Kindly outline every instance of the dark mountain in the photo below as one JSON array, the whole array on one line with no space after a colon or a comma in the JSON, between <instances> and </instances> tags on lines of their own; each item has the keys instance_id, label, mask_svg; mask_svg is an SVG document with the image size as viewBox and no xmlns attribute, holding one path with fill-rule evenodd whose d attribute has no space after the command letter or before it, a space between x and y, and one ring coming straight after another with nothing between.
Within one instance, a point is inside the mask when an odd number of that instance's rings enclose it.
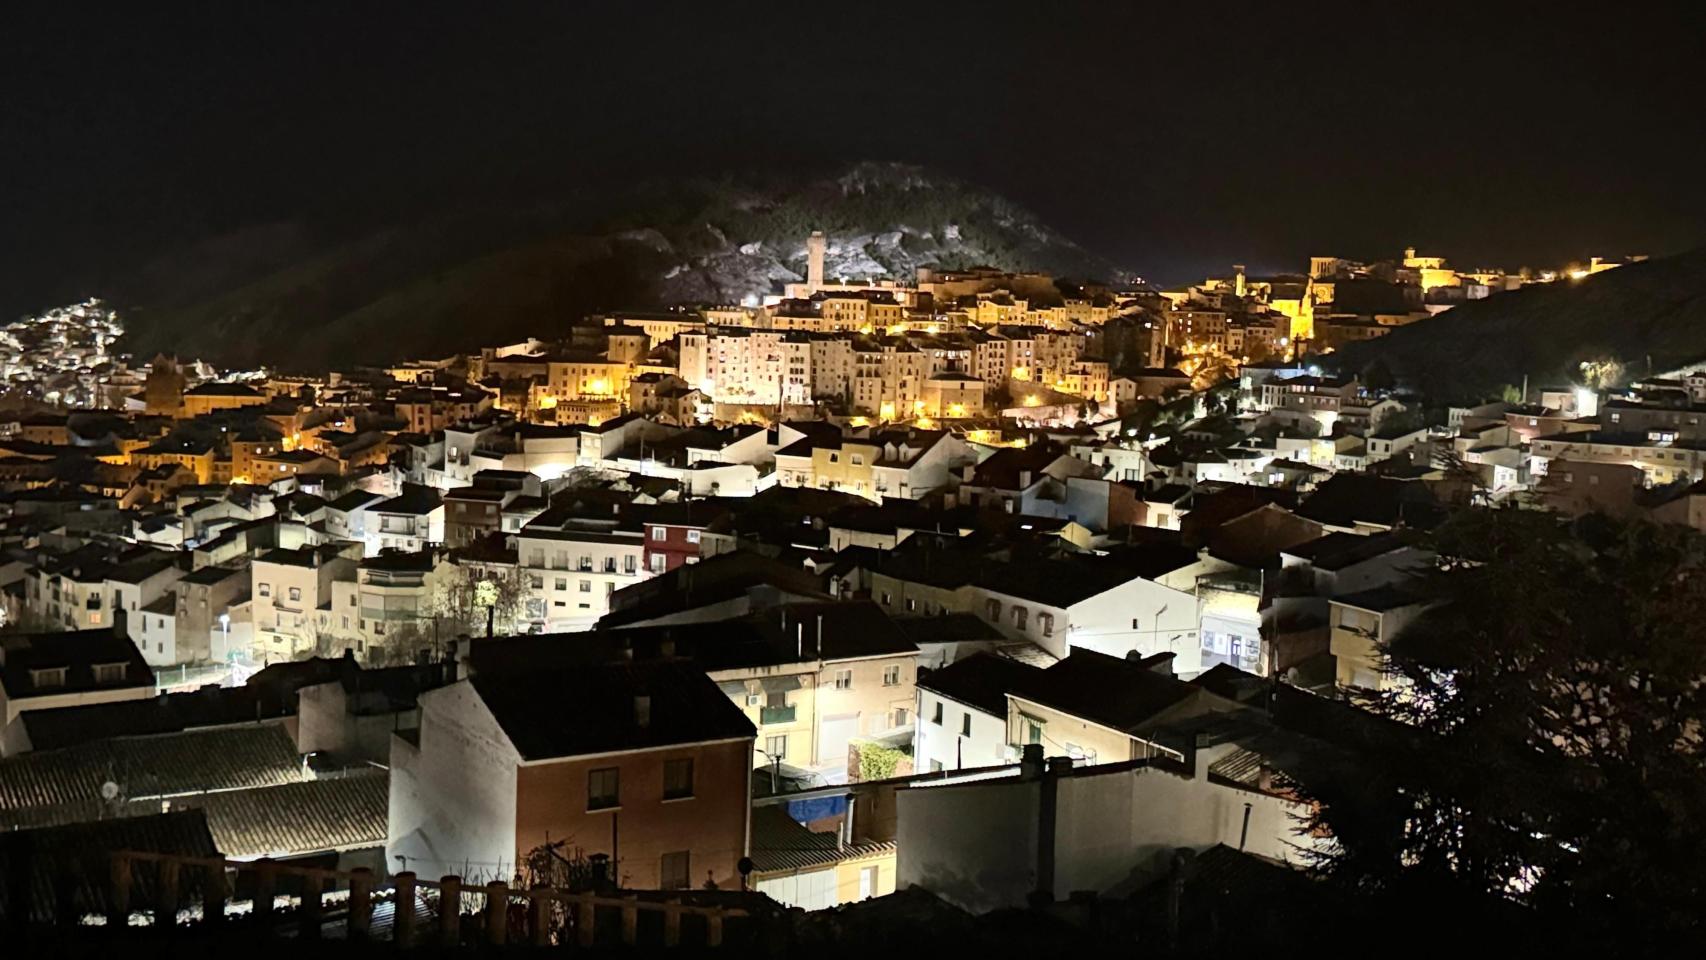
<instances>
[{"instance_id":1,"label":"dark mountain","mask_svg":"<svg viewBox=\"0 0 1706 960\"><path fill-rule=\"evenodd\" d=\"M460 210L345 237L321 237L295 223L260 226L160 258L115 290L137 355L167 349L225 364L311 368L435 355L534 336L551 337L587 313L620 308L652 308L680 302L730 303L761 296L804 274L805 240L812 229L824 229L830 242L826 273L833 278L911 278L920 266L1037 269L1080 278L1123 279L1119 271L1037 222L1024 210L965 183L904 165L864 163L825 177L768 177L762 182L678 181L605 191L589 189L550 201Z\"/></svg>"},{"instance_id":2,"label":"dark mountain","mask_svg":"<svg viewBox=\"0 0 1706 960\"><path fill-rule=\"evenodd\" d=\"M1319 360L1323 366L1346 372L1359 372L1379 358L1400 380L1445 398L1496 396L1504 386L1520 384L1526 374L1534 385L1584 381L1584 362L1604 371L1610 384L1706 359L1706 247L1674 256L1635 263L1578 280L1533 286L1460 305L1437 316L1397 329L1384 338L1351 345Z\"/></svg>"}]
</instances>

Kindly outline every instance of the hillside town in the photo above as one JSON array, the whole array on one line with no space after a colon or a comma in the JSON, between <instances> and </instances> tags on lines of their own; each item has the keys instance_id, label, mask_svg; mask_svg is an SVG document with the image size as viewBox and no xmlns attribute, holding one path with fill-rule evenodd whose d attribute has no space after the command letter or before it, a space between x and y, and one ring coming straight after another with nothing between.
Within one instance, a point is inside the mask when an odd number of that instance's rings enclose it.
<instances>
[{"instance_id":1,"label":"hillside town","mask_svg":"<svg viewBox=\"0 0 1706 960\"><path fill-rule=\"evenodd\" d=\"M806 275L758 302L567 318L561 329L463 354L312 373L220 372L187 356L126 357L121 319L95 301L5 328L7 409L0 422L0 862L35 873L7 889L12 914L116 924L276 912L315 926L336 907L351 936L384 923L395 937L582 938L681 938L683 919L708 944L770 918L894 905L953 916L1120 901L1186 941L1209 943L1214 884L1233 876L1252 899L1294 887L1337 840L1312 817L1365 758L1420 735L1370 704L1410 696L1413 679L1388 667L1387 644L1443 601L1434 579L1448 564L1430 533L1468 506L1706 527L1706 371L1526 386L1499 398L1420 396L1379 369L1336 370L1336 348L1526 284L1576 282L1621 260L1538 274L1458 269L1412 250L1378 263L1317 256L1297 275L1228 274L1174 290L1073 284L1041 273L922 269L911 283L825 277L826 236L811 234ZM63 890L45 878L77 865L99 880ZM437 920L410 907L430 890Z\"/></svg>"}]
</instances>

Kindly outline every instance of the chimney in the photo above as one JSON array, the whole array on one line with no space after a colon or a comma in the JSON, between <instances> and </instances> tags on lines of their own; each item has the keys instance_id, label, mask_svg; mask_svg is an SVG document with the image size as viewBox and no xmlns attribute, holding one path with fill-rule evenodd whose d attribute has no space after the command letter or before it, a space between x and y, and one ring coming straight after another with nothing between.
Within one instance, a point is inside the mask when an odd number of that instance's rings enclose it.
<instances>
[{"instance_id":1,"label":"chimney","mask_svg":"<svg viewBox=\"0 0 1706 960\"><path fill-rule=\"evenodd\" d=\"M807 241L807 285L809 291L815 293L824 285L824 266L826 247L826 236L820 231L813 231Z\"/></svg>"},{"instance_id":2,"label":"chimney","mask_svg":"<svg viewBox=\"0 0 1706 960\"><path fill-rule=\"evenodd\" d=\"M1019 472L1019 485L1021 489L1030 487L1032 480L1032 470L1026 469Z\"/></svg>"},{"instance_id":3,"label":"chimney","mask_svg":"<svg viewBox=\"0 0 1706 960\"><path fill-rule=\"evenodd\" d=\"M649 728L651 717L651 697L646 694L635 694L634 699L634 716L636 725L642 728Z\"/></svg>"},{"instance_id":4,"label":"chimney","mask_svg":"<svg viewBox=\"0 0 1706 960\"><path fill-rule=\"evenodd\" d=\"M1027 744L1023 746L1020 764L1020 774L1022 780L1033 780L1041 778L1045 768L1042 744Z\"/></svg>"},{"instance_id":5,"label":"chimney","mask_svg":"<svg viewBox=\"0 0 1706 960\"><path fill-rule=\"evenodd\" d=\"M1189 733L1187 738L1184 750L1184 765L1189 769L1193 780L1202 780L1206 779L1210 763L1206 747L1208 746L1202 733Z\"/></svg>"}]
</instances>

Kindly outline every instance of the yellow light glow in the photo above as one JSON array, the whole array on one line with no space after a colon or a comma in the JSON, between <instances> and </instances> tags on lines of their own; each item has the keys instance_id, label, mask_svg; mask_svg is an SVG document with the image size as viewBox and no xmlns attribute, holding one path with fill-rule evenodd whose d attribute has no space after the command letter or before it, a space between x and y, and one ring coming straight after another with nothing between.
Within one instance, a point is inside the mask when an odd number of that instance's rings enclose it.
<instances>
[{"instance_id":1,"label":"yellow light glow","mask_svg":"<svg viewBox=\"0 0 1706 960\"><path fill-rule=\"evenodd\" d=\"M925 329L930 334L938 334L940 331L940 325L933 323L927 325Z\"/></svg>"},{"instance_id":2,"label":"yellow light glow","mask_svg":"<svg viewBox=\"0 0 1706 960\"><path fill-rule=\"evenodd\" d=\"M537 404L538 408L543 410L555 408L558 404L557 398L550 395L541 395L538 399Z\"/></svg>"},{"instance_id":3,"label":"yellow light glow","mask_svg":"<svg viewBox=\"0 0 1706 960\"><path fill-rule=\"evenodd\" d=\"M931 418L924 416L922 417L918 417L915 422L918 427L922 429L931 429L934 427L934 423Z\"/></svg>"},{"instance_id":4,"label":"yellow light glow","mask_svg":"<svg viewBox=\"0 0 1706 960\"><path fill-rule=\"evenodd\" d=\"M239 475L232 478L232 484L241 485L245 485L251 483L250 478L246 475Z\"/></svg>"},{"instance_id":5,"label":"yellow light glow","mask_svg":"<svg viewBox=\"0 0 1706 960\"><path fill-rule=\"evenodd\" d=\"M1579 280L1589 276L1589 270L1577 268L1569 271L1567 275L1571 280Z\"/></svg>"},{"instance_id":6,"label":"yellow light glow","mask_svg":"<svg viewBox=\"0 0 1706 960\"><path fill-rule=\"evenodd\" d=\"M1012 379L1021 380L1030 380L1030 372L1028 367L1019 366L1021 367L1014 367L1011 374Z\"/></svg>"},{"instance_id":7,"label":"yellow light glow","mask_svg":"<svg viewBox=\"0 0 1706 960\"><path fill-rule=\"evenodd\" d=\"M879 415L880 419L885 421L894 419L895 413L895 404L891 401L885 401L880 404Z\"/></svg>"},{"instance_id":8,"label":"yellow light glow","mask_svg":"<svg viewBox=\"0 0 1706 960\"><path fill-rule=\"evenodd\" d=\"M857 427L865 427L869 425L869 421L867 417L863 416L853 416L849 422L850 426Z\"/></svg>"},{"instance_id":9,"label":"yellow light glow","mask_svg":"<svg viewBox=\"0 0 1706 960\"><path fill-rule=\"evenodd\" d=\"M595 415L588 415L587 425L597 427L601 422L601 418Z\"/></svg>"},{"instance_id":10,"label":"yellow light glow","mask_svg":"<svg viewBox=\"0 0 1706 960\"><path fill-rule=\"evenodd\" d=\"M922 399L914 401L913 406L913 411L915 415L923 413L926 407L926 403Z\"/></svg>"},{"instance_id":11,"label":"yellow light glow","mask_svg":"<svg viewBox=\"0 0 1706 960\"><path fill-rule=\"evenodd\" d=\"M887 332L892 335L897 335L907 332L908 328L907 324L903 323L889 325Z\"/></svg>"},{"instance_id":12,"label":"yellow light glow","mask_svg":"<svg viewBox=\"0 0 1706 960\"><path fill-rule=\"evenodd\" d=\"M960 418L965 416L965 408L963 403L954 403L950 404L948 416L955 418Z\"/></svg>"},{"instance_id":13,"label":"yellow light glow","mask_svg":"<svg viewBox=\"0 0 1706 960\"><path fill-rule=\"evenodd\" d=\"M1037 407L1042 405L1042 401L1040 395L1032 394L1025 397L1023 401L1023 406L1028 407Z\"/></svg>"},{"instance_id":14,"label":"yellow light glow","mask_svg":"<svg viewBox=\"0 0 1706 960\"><path fill-rule=\"evenodd\" d=\"M600 378L589 381L588 386L588 392L594 395L607 395L611 392L610 383L607 379Z\"/></svg>"},{"instance_id":15,"label":"yellow light glow","mask_svg":"<svg viewBox=\"0 0 1706 960\"><path fill-rule=\"evenodd\" d=\"M872 325L868 323L859 328L859 332L865 335L869 335L873 333L874 329Z\"/></svg>"}]
</instances>

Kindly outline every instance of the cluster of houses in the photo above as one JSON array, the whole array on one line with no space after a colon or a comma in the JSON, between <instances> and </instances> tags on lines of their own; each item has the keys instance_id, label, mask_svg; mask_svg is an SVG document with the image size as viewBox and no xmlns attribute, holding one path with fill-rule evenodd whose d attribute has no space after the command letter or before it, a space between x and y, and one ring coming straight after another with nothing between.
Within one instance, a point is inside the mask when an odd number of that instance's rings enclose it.
<instances>
[{"instance_id":1,"label":"cluster of houses","mask_svg":"<svg viewBox=\"0 0 1706 960\"><path fill-rule=\"evenodd\" d=\"M1319 315L1242 275L1159 308L1095 296L1042 309L1037 277L973 271L880 291L812 280L773 303L720 316L638 315L576 329L604 343L594 360L537 346L327 378L189 382L191 370L159 357L121 410L34 413L0 425L0 860L27 837L59 838L41 849L114 848L521 882L548 859L595 886L644 891L737 890L812 911L917 887L973 913L1080 895L1127 896L1168 881L1179 851L1268 865L1302 863L1325 839L1305 829L1308 777L1332 776L1404 730L1354 706L1349 692L1389 689L1380 648L1428 608L1426 532L1456 503L1514 500L1565 511L1639 512L1705 529L1706 376L1646 381L1616 395L1570 389L1453 410L1430 424L1418 399L1280 359L1242 363L1237 377L1197 393L1159 364L1171 327L1209 295L1288 318L1286 338ZM1084 365L1122 326L1150 331L1126 385ZM1363 280L1325 263L1310 289ZM998 394L1021 415L991 416Z\"/></svg>"}]
</instances>

